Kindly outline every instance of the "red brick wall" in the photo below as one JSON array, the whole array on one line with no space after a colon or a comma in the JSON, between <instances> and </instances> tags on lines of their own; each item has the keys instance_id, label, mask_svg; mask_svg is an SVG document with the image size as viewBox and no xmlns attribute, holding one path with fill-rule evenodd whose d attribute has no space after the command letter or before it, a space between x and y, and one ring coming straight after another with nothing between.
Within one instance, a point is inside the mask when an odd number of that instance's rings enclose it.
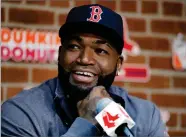
<instances>
[{"instance_id":1,"label":"red brick wall","mask_svg":"<svg viewBox=\"0 0 186 137\"><path fill-rule=\"evenodd\" d=\"M98 2L99 3L109 7L126 17L129 28L131 38L137 42L142 50L142 54L140 56L132 57L128 57L127 63L145 63L149 65L151 69L151 79L148 83L115 82L115 84L128 89L129 94L150 100L157 104L161 108L168 110L171 115L169 122L168 121L169 132L171 136L186 136L186 72L178 71L174 70L171 63L171 42L177 33L181 32L186 36L186 2L183 0L78 0L44 1L12 0L2 0L1 17L3 27L27 28L37 30L35 29L53 30L57 32L60 26L64 23L67 13L73 6ZM10 61L8 62L2 62L1 73L1 100L3 101L17 94L22 88L35 86L41 82L57 75L57 64L47 64L23 63L25 62L17 63Z\"/></svg>"}]
</instances>

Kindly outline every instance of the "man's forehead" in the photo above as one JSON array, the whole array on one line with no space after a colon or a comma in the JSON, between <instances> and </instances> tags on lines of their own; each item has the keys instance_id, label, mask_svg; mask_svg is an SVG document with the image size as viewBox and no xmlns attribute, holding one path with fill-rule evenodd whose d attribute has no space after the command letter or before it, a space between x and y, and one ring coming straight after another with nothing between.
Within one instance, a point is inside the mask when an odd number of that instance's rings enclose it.
<instances>
[{"instance_id":1,"label":"man's forehead","mask_svg":"<svg viewBox=\"0 0 186 137\"><path fill-rule=\"evenodd\" d=\"M74 34L68 35L68 37L64 38L67 40L65 40L67 43L73 40L80 42L84 42L88 40L90 40L91 43L99 45L104 44L106 45L111 49L116 52L117 52L115 48L114 44L113 44L108 40L98 35L91 33L76 33Z\"/></svg>"}]
</instances>

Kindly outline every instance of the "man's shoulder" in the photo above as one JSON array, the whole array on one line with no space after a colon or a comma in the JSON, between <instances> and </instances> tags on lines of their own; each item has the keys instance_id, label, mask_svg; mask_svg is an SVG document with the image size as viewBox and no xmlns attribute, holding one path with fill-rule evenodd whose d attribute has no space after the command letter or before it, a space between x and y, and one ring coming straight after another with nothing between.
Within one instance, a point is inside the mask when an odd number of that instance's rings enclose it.
<instances>
[{"instance_id":1,"label":"man's shoulder","mask_svg":"<svg viewBox=\"0 0 186 137\"><path fill-rule=\"evenodd\" d=\"M155 109L157 108L155 104L152 102L148 100L143 99L132 95L129 95L127 91L123 88L115 86L112 86L112 88L115 94L116 94L123 98L125 102L126 110L130 111L129 112L129 113L136 114L137 111L139 115L140 114L146 114L143 116L148 115L152 115L154 110Z\"/></svg>"},{"instance_id":2,"label":"man's shoulder","mask_svg":"<svg viewBox=\"0 0 186 137\"><path fill-rule=\"evenodd\" d=\"M50 101L54 96L54 94L56 86L56 78L52 79L50 79L44 82L39 85L29 89L25 89L20 92L20 93L4 102L3 105L6 104L12 103L16 103L18 105L26 105L24 104L31 106L37 105L41 104L46 100Z\"/></svg>"},{"instance_id":3,"label":"man's shoulder","mask_svg":"<svg viewBox=\"0 0 186 137\"><path fill-rule=\"evenodd\" d=\"M33 88L21 91L20 93L12 98L9 99L3 103L1 108L2 112L1 117L3 123L4 129L7 128L12 131L14 130L15 134L16 133L22 132L21 133L29 131L29 132L34 134L34 135L28 134L31 136L37 136L39 135L35 135L35 130L39 134L43 134L41 135L46 136L49 130L51 124L52 122L52 124L56 122L56 115L54 107L54 94L56 87L56 79L51 79L47 81L46 81L38 86L37 86ZM5 130L2 131L6 132Z\"/></svg>"}]
</instances>

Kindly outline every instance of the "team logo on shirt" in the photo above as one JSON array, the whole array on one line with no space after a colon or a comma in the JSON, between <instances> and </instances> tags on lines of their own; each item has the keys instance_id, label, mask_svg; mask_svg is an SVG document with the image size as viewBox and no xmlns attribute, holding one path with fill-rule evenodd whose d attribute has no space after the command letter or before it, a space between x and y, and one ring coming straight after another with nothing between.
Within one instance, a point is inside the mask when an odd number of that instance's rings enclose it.
<instances>
[{"instance_id":1,"label":"team logo on shirt","mask_svg":"<svg viewBox=\"0 0 186 137\"><path fill-rule=\"evenodd\" d=\"M102 18L101 17L102 12L103 13L102 9L98 6L91 6L90 8L92 9L91 14L90 12L91 16L90 18L87 18L87 21L95 22L99 22Z\"/></svg>"}]
</instances>

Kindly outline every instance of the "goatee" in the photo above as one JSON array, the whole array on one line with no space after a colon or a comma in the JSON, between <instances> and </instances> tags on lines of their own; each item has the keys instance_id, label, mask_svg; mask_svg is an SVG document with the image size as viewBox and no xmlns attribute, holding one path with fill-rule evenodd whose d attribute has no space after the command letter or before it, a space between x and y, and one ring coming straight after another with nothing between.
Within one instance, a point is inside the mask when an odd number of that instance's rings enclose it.
<instances>
[{"instance_id":1,"label":"goatee","mask_svg":"<svg viewBox=\"0 0 186 137\"><path fill-rule=\"evenodd\" d=\"M103 85L108 92L109 90L109 89L113 82L116 74L116 67L115 70L111 73L110 74L103 76L104 75L100 75L96 84L95 85L87 86L81 85L77 85L71 82L70 77L71 72L64 71L66 70L58 63L58 77L62 86L61 86L65 95L69 95L71 99L75 102L79 102L78 101L83 99L89 94L93 87L101 85L102 87Z\"/></svg>"}]
</instances>

